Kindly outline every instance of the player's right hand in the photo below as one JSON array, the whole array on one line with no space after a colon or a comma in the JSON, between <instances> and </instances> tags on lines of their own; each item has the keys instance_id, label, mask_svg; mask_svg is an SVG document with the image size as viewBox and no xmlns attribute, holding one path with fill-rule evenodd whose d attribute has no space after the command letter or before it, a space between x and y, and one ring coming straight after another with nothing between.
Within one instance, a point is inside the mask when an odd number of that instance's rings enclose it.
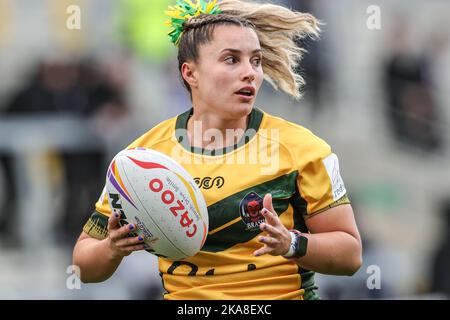
<instances>
[{"instance_id":1,"label":"player's right hand","mask_svg":"<svg viewBox=\"0 0 450 320\"><path fill-rule=\"evenodd\" d=\"M128 224L124 226L120 227L119 222L120 214L116 211L111 214L109 219L107 228L108 232L108 239L107 237L108 246L112 253L114 258L127 256L131 254L132 252L146 249L147 247L143 241L145 240L140 236L130 237L128 233L135 233L136 229L136 226L132 224Z\"/></svg>"}]
</instances>

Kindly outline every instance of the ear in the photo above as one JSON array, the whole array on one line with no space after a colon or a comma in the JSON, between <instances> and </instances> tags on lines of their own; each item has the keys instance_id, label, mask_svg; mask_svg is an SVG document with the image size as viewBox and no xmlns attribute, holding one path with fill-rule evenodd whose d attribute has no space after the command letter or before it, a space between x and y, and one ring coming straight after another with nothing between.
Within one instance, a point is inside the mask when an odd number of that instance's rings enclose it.
<instances>
[{"instance_id":1,"label":"ear","mask_svg":"<svg viewBox=\"0 0 450 320\"><path fill-rule=\"evenodd\" d=\"M191 61L187 61L182 64L181 71L182 76L185 81L189 84L191 88L193 87L197 87L198 83L197 76L197 70L196 65L195 63Z\"/></svg>"}]
</instances>

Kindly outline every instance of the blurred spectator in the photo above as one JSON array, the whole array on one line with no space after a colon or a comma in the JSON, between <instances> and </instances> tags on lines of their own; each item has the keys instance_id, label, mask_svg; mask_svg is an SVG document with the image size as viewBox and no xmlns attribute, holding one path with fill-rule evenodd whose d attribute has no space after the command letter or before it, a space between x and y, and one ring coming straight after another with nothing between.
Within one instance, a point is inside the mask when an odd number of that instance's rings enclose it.
<instances>
[{"instance_id":1,"label":"blurred spectator","mask_svg":"<svg viewBox=\"0 0 450 320\"><path fill-rule=\"evenodd\" d=\"M121 84L111 81L105 71L100 68L96 61L87 59L77 64L60 61L45 61L40 63L34 76L32 76L29 83L15 95L10 103L6 106L5 111L8 114L36 114L45 113L49 114L62 113L67 113L82 116L90 116L101 110L107 103L111 103L121 110L123 110L124 104Z\"/></svg>"},{"instance_id":2,"label":"blurred spectator","mask_svg":"<svg viewBox=\"0 0 450 320\"><path fill-rule=\"evenodd\" d=\"M441 242L436 251L431 263L432 267L432 271L431 290L433 293L437 293L445 295L450 300L450 272L449 274L450 266L450 198L448 198L443 201L441 212L443 221L445 225L444 235Z\"/></svg>"},{"instance_id":3,"label":"blurred spectator","mask_svg":"<svg viewBox=\"0 0 450 320\"><path fill-rule=\"evenodd\" d=\"M437 103L432 86L433 82L433 76L431 72L431 66L435 52L429 49L435 49L427 46L427 50L417 55L409 49L406 40L409 27L405 22L399 22L392 34L392 52L384 65L384 83L387 96L387 116L392 134L395 140L405 146L412 146L424 151L439 151L442 147L443 141Z\"/></svg>"},{"instance_id":4,"label":"blurred spectator","mask_svg":"<svg viewBox=\"0 0 450 320\"><path fill-rule=\"evenodd\" d=\"M39 65L35 74L31 77L30 82L26 84L24 88L19 90L10 103L6 106L5 111L8 114L53 113L74 113L81 114L85 113L88 107L87 97L82 89L78 84L78 79L79 71L75 65L66 63L61 61L49 61L44 62Z\"/></svg>"},{"instance_id":5,"label":"blurred spectator","mask_svg":"<svg viewBox=\"0 0 450 320\"><path fill-rule=\"evenodd\" d=\"M44 61L39 65L35 74L26 85L15 94L4 110L7 115L50 115L61 114L94 119L96 124L103 124L102 128L127 115L127 110L123 96L125 83L115 74L110 75L111 68L105 70L94 60L87 59L77 64L60 61ZM65 199L58 226L56 226L58 240L67 245L73 245L82 227L82 223L91 213L103 185L105 168L105 149L88 152L78 150L60 151L59 156L64 168L65 180ZM0 223L5 232L10 231L6 238L15 237L11 234L14 219L10 219L14 212L10 212L8 219ZM7 205L9 210L14 210L14 204L18 198L13 188L9 188ZM7 172L12 172L10 155L2 155L0 158ZM13 176L8 175L9 184L14 185Z\"/></svg>"}]
</instances>

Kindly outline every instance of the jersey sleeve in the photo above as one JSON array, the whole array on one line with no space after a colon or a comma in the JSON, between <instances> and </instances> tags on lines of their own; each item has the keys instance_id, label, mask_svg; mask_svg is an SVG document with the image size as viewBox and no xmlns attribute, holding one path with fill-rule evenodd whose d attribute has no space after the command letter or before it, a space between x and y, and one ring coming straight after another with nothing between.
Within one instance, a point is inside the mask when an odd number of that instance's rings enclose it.
<instances>
[{"instance_id":1,"label":"jersey sleeve","mask_svg":"<svg viewBox=\"0 0 450 320\"><path fill-rule=\"evenodd\" d=\"M104 188L99 199L95 204L95 210L90 217L83 227L83 231L92 237L100 240L106 238L108 234L107 227L109 218L111 214L111 209L110 209L108 197L106 192L106 188Z\"/></svg>"},{"instance_id":2,"label":"jersey sleeve","mask_svg":"<svg viewBox=\"0 0 450 320\"><path fill-rule=\"evenodd\" d=\"M343 204L350 203L344 183L339 170L339 161L337 155L332 153L331 149L323 140L318 147L314 151L309 153L309 159L299 169L298 186L301 196L307 203L306 214L310 216L336 206Z\"/></svg>"}]
</instances>

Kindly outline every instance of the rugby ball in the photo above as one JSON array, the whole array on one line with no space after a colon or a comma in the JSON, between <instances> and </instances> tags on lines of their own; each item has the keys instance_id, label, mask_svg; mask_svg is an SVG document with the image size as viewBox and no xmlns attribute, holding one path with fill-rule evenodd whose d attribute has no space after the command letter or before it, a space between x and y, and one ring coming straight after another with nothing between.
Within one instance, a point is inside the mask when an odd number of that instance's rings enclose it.
<instances>
[{"instance_id":1,"label":"rugby ball","mask_svg":"<svg viewBox=\"0 0 450 320\"><path fill-rule=\"evenodd\" d=\"M177 260L192 256L201 250L207 236L209 219L205 200L200 190L189 173L178 163L164 154L154 150L145 148L134 148L121 151L112 160L108 168L106 180L106 190L112 212L117 212L121 214L120 220L122 225L132 223L136 226L135 234L142 236L149 247L148 251L157 256L173 260Z\"/></svg>"}]
</instances>

